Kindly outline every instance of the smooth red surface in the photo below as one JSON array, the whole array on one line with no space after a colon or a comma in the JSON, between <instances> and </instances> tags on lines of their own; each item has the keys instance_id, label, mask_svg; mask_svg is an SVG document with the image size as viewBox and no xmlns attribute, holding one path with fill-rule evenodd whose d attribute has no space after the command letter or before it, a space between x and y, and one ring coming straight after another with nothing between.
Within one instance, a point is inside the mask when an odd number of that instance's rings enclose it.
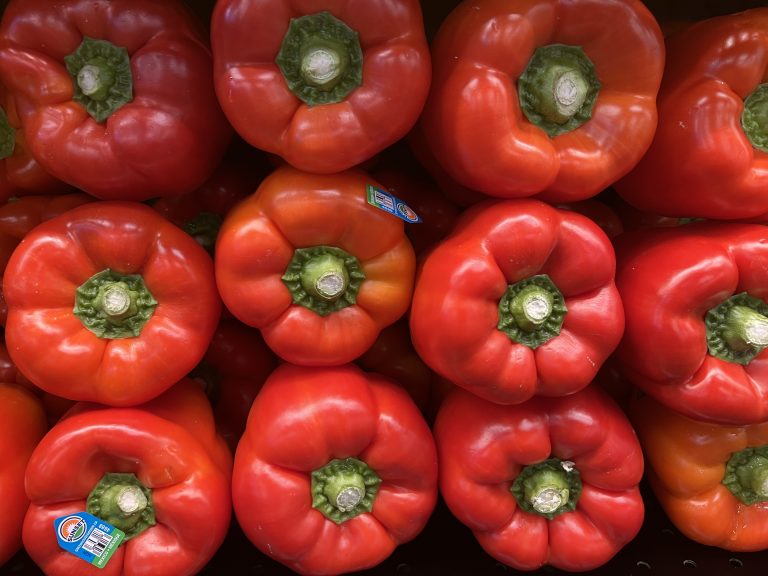
<instances>
[{"instance_id":1,"label":"smooth red surface","mask_svg":"<svg viewBox=\"0 0 768 576\"><path fill-rule=\"evenodd\" d=\"M208 178L224 155L232 130L218 103L213 86L212 58L203 25L189 13L182 1L86 0L58 3L41 0L12 0L4 10L0 33L0 78L16 101L16 107L32 156L53 176L102 199L140 200L180 194L194 190ZM129 51L133 83L133 99L113 113L104 123L97 123L73 98L73 82L62 59L77 49L85 36L110 42Z\"/></svg>"},{"instance_id":2,"label":"smooth red surface","mask_svg":"<svg viewBox=\"0 0 768 576\"><path fill-rule=\"evenodd\" d=\"M388 557L397 546L416 537L425 526L435 506L437 497L437 457L431 432L419 410L404 390L384 377L363 371L352 365L329 368L306 368L284 364L271 375L254 402L246 430L237 450L233 475L233 502L238 521L247 536L262 552L302 574L339 574L373 567ZM366 463L382 480L372 510L337 525L311 506L310 474L332 460L354 457Z\"/></svg>"},{"instance_id":3,"label":"smooth red surface","mask_svg":"<svg viewBox=\"0 0 768 576\"><path fill-rule=\"evenodd\" d=\"M22 525L29 502L24 487L24 474L30 455L48 428L45 413L41 403L28 389L4 379L0 385L0 432L5 440L0 445L0 493L4 499L3 512L0 516L0 566L4 565L22 546Z\"/></svg>"},{"instance_id":4,"label":"smooth red surface","mask_svg":"<svg viewBox=\"0 0 768 576\"><path fill-rule=\"evenodd\" d=\"M202 391L192 381L184 381L166 394L147 404L128 408L114 408L79 404L43 438L30 459L26 474L26 489L31 503L24 520L23 539L28 555L50 576L68 576L72 574L123 576L193 576L209 561L226 537L231 517L231 455L222 440L216 436L210 405ZM119 546L103 569L97 568L59 547L52 525L55 518L86 510L86 498L105 473L133 473L144 486L151 489L157 524Z\"/></svg>"},{"instance_id":5,"label":"smooth red surface","mask_svg":"<svg viewBox=\"0 0 768 576\"><path fill-rule=\"evenodd\" d=\"M82 205L39 225L25 237L10 259L4 275L3 289L8 311L5 329L6 343L12 360L28 379L44 390L69 399L93 401L111 405L132 405L154 398L188 373L204 355L219 320L221 305L216 286L211 258L194 239L147 206L135 202L99 201ZM122 274L140 274L158 304L139 336L112 340L96 337L73 313L77 286L108 267Z\"/></svg>"},{"instance_id":6,"label":"smooth red surface","mask_svg":"<svg viewBox=\"0 0 768 576\"><path fill-rule=\"evenodd\" d=\"M617 284L624 304L626 319L625 334L616 354L623 371L632 383L664 404L693 418L729 424L747 424L765 420L768 416L768 352L763 351L746 365L729 362L710 355L707 348L705 314L732 296L744 292L764 301L768 298L768 229L763 225L714 222L704 222L669 228L648 229L626 234L617 243Z\"/></svg>"},{"instance_id":7,"label":"smooth red surface","mask_svg":"<svg viewBox=\"0 0 768 576\"><path fill-rule=\"evenodd\" d=\"M216 92L230 123L243 138L257 148L278 154L296 168L317 173L334 173L360 164L404 136L415 123L424 105L431 79L431 61L418 0L391 0L373 3L363 0L332 0L319 3L303 0L222 0L217 2L212 16L211 31ZM314 13L326 10L357 32L363 54L363 83L339 103L308 106L290 91L275 60L291 19Z\"/></svg>"},{"instance_id":8,"label":"smooth red surface","mask_svg":"<svg viewBox=\"0 0 768 576\"><path fill-rule=\"evenodd\" d=\"M656 99L664 64L664 44L658 22L639 0L473 0L460 3L442 22L432 44L433 76L431 90L420 123L435 158L449 176L470 189L496 197L511 198L535 195L552 202L581 200L594 196L629 171L639 161L651 142L657 123ZM590 120L569 133L552 138L524 117L519 103L517 82L537 47L552 44L580 45L593 63L602 86Z\"/></svg>"},{"instance_id":9,"label":"smooth red surface","mask_svg":"<svg viewBox=\"0 0 768 576\"><path fill-rule=\"evenodd\" d=\"M704 20L686 27L668 39L667 64L658 100L659 122L655 138L646 155L628 176L616 183L616 189L625 200L641 210L667 216L692 217L727 220L760 216L768 211L768 153L754 148L741 127L742 102L758 85L766 81L768 68L768 8L754 8Z\"/></svg>"},{"instance_id":10,"label":"smooth red surface","mask_svg":"<svg viewBox=\"0 0 768 576\"><path fill-rule=\"evenodd\" d=\"M537 200L527 199L486 201L465 211L451 234L426 255L417 277L410 314L411 334L415 348L427 365L447 379L489 400L507 404L523 402L535 394L550 396L569 394L589 384L602 364L618 345L625 324L621 299L614 283L615 259L611 242L599 226L584 216L573 211L557 209ZM497 328L499 302L509 285L538 274L547 274L563 295L567 310L560 335L534 349L515 342Z\"/></svg>"},{"instance_id":11,"label":"smooth red surface","mask_svg":"<svg viewBox=\"0 0 768 576\"><path fill-rule=\"evenodd\" d=\"M644 519L644 505L638 486L643 474L644 463L640 445L627 417L605 392L593 385L573 394L558 398L534 398L523 404L505 406L484 400L459 388L446 398L438 413L434 429L440 464L440 491L452 513L471 530L485 551L498 560L519 570L534 570L546 565L570 571L586 571L602 566L638 534ZM520 510L509 488L524 467L553 457L574 463L581 477L583 487L575 511L562 513L551 520Z\"/></svg>"}]
</instances>

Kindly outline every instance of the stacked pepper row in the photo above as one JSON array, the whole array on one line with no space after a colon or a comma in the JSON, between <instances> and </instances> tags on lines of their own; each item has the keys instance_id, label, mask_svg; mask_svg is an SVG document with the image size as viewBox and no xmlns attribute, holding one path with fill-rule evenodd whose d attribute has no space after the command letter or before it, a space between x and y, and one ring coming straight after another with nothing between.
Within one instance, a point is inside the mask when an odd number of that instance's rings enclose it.
<instances>
[{"instance_id":1,"label":"stacked pepper row","mask_svg":"<svg viewBox=\"0 0 768 576\"><path fill-rule=\"evenodd\" d=\"M440 496L491 557L516 569L586 571L605 564L641 530L645 511L639 485L644 475L672 522L694 541L742 552L768 549L768 232L763 223L768 212L768 9L758 8L677 26L666 38L652 12L639 0L465 0L450 7L431 38L423 18L438 7L418 1L297 3L219 0L202 14L180 1L9 0L0 23L0 80L3 105L0 174L0 263L3 267L1 429L19 439L1 458L5 513L0 565L22 547L45 574L196 574L220 549L233 517L256 548L300 574L340 574L374 567L426 526Z\"/></svg>"}]
</instances>

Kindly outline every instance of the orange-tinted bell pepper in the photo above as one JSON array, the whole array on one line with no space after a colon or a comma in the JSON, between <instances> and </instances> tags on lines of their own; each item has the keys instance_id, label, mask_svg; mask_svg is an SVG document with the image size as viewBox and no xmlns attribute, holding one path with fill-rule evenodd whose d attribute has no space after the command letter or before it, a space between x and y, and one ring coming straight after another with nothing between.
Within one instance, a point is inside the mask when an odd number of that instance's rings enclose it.
<instances>
[{"instance_id":1,"label":"orange-tinted bell pepper","mask_svg":"<svg viewBox=\"0 0 768 576\"><path fill-rule=\"evenodd\" d=\"M671 521L680 532L697 543L733 551L756 551L768 549L768 422L741 426L720 425L693 419L660 404L647 395L633 400L630 414L646 457L648 480L656 498Z\"/></svg>"},{"instance_id":2,"label":"orange-tinted bell pepper","mask_svg":"<svg viewBox=\"0 0 768 576\"><path fill-rule=\"evenodd\" d=\"M285 165L268 176L254 193L231 211L222 225L215 253L216 277L220 293L228 310L246 324L260 329L268 346L284 360L300 365L338 365L354 360L372 345L381 329L402 317L410 304L415 270L414 249L404 232L402 220L367 202L366 186L383 187L362 171L352 170L330 175L313 175Z\"/></svg>"}]
</instances>

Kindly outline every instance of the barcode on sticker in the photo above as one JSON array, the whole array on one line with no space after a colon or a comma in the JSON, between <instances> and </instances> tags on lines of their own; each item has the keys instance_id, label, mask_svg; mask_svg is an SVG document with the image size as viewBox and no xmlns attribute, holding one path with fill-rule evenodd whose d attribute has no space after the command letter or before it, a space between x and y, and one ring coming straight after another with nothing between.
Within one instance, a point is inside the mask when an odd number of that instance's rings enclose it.
<instances>
[{"instance_id":1,"label":"barcode on sticker","mask_svg":"<svg viewBox=\"0 0 768 576\"><path fill-rule=\"evenodd\" d=\"M66 551L99 568L103 568L107 563L125 538L125 533L107 522L85 511L80 511L54 520L54 528L59 546Z\"/></svg>"},{"instance_id":2,"label":"barcode on sticker","mask_svg":"<svg viewBox=\"0 0 768 576\"><path fill-rule=\"evenodd\" d=\"M373 188L374 196L374 203L380 207L385 208L391 211L395 211L395 203L393 199L383 191L379 189Z\"/></svg>"},{"instance_id":3,"label":"barcode on sticker","mask_svg":"<svg viewBox=\"0 0 768 576\"><path fill-rule=\"evenodd\" d=\"M83 545L83 549L99 557L100 557L112 540L114 538L97 528L94 528L86 541Z\"/></svg>"}]
</instances>

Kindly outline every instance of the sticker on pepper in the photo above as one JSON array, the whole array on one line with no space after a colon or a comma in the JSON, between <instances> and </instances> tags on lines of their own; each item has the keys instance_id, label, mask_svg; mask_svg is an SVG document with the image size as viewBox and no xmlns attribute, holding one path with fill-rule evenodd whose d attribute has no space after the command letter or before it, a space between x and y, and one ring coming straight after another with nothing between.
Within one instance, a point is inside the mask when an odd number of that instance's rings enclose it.
<instances>
[{"instance_id":1,"label":"sticker on pepper","mask_svg":"<svg viewBox=\"0 0 768 576\"><path fill-rule=\"evenodd\" d=\"M125 533L117 528L86 512L78 512L78 513L58 518L54 522L58 543L61 548L79 557L98 568L104 567L125 537Z\"/></svg>"},{"instance_id":2,"label":"sticker on pepper","mask_svg":"<svg viewBox=\"0 0 768 576\"><path fill-rule=\"evenodd\" d=\"M419 223L423 221L407 204L386 190L367 184L366 189L368 203L389 213L394 215L403 220L410 223Z\"/></svg>"}]
</instances>

